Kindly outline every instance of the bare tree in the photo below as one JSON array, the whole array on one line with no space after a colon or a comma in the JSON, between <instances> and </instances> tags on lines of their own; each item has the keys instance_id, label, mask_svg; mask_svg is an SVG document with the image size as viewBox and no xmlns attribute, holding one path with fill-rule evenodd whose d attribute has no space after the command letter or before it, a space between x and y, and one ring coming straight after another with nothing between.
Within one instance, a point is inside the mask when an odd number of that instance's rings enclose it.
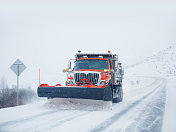
<instances>
[{"instance_id":1,"label":"bare tree","mask_svg":"<svg viewBox=\"0 0 176 132\"><path fill-rule=\"evenodd\" d=\"M0 89L0 108L9 107L11 107L16 106L16 102L17 94L16 87L10 88L8 87L7 82L5 77L3 77L1 78ZM29 87L27 88L20 88L19 91L19 105L21 105L29 103L36 99L37 97L36 93Z\"/></svg>"}]
</instances>

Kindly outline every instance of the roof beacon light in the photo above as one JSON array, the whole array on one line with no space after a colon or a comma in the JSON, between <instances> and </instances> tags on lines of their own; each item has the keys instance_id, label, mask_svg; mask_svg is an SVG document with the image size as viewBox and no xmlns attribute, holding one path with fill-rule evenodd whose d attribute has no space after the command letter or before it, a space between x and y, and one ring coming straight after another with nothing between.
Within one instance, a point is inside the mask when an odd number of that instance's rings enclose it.
<instances>
[{"instance_id":1,"label":"roof beacon light","mask_svg":"<svg viewBox=\"0 0 176 132\"><path fill-rule=\"evenodd\" d=\"M81 50L78 50L78 53L81 53Z\"/></svg>"},{"instance_id":2,"label":"roof beacon light","mask_svg":"<svg viewBox=\"0 0 176 132\"><path fill-rule=\"evenodd\" d=\"M111 53L111 50L108 50L108 53Z\"/></svg>"}]
</instances>

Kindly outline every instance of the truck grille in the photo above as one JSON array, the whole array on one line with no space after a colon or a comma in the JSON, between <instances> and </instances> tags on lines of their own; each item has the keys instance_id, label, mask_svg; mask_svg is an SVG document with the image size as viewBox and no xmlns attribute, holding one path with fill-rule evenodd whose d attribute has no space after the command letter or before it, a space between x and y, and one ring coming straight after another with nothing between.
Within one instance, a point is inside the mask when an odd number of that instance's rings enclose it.
<instances>
[{"instance_id":1,"label":"truck grille","mask_svg":"<svg viewBox=\"0 0 176 132\"><path fill-rule=\"evenodd\" d=\"M74 79L76 84L82 79L87 79L93 84L97 84L99 79L99 74L97 73L87 73L89 74L81 73L75 73L74 75ZM88 82L84 83L87 84L88 84Z\"/></svg>"}]
</instances>

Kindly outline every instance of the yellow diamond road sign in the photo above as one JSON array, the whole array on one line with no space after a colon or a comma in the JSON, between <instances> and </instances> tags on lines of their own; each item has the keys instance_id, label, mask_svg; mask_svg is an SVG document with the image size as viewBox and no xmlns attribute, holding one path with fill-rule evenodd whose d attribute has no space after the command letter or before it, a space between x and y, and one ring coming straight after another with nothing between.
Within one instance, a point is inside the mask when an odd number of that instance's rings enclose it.
<instances>
[{"instance_id":1,"label":"yellow diamond road sign","mask_svg":"<svg viewBox=\"0 0 176 132\"><path fill-rule=\"evenodd\" d=\"M11 67L10 67L13 72L18 76L26 69L26 67L18 58L12 65Z\"/></svg>"}]
</instances>

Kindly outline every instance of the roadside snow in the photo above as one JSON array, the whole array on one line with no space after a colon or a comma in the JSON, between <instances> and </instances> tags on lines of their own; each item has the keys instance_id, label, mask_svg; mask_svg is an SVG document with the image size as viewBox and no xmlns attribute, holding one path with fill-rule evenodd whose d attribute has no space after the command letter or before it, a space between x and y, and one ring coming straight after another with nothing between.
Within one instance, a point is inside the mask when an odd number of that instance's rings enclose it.
<instances>
[{"instance_id":1,"label":"roadside snow","mask_svg":"<svg viewBox=\"0 0 176 132\"><path fill-rule=\"evenodd\" d=\"M167 83L168 81L166 88L167 88L167 92L165 93L167 93L166 100L165 112L163 128L163 132L174 132L176 131L176 127L175 123L176 119L176 94L175 96L176 92L176 77L171 77L167 79Z\"/></svg>"}]
</instances>

